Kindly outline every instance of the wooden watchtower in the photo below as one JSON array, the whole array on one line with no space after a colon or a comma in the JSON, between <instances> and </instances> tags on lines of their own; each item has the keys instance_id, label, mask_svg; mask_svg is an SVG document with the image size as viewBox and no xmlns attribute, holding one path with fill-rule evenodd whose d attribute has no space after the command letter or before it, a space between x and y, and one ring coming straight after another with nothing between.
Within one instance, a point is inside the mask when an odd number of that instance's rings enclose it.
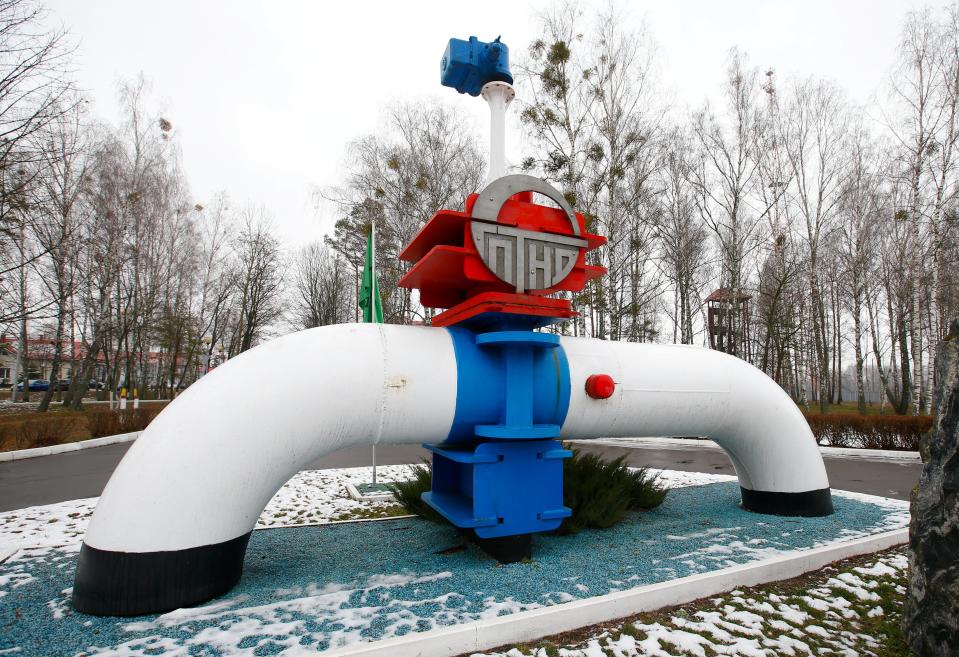
<instances>
[{"instance_id":1,"label":"wooden watchtower","mask_svg":"<svg viewBox=\"0 0 959 657\"><path fill-rule=\"evenodd\" d=\"M749 322L749 302L752 296L741 291L736 296L737 303L733 304L733 294L729 288L719 288L706 297L709 339L711 348L749 360L750 355Z\"/></svg>"}]
</instances>

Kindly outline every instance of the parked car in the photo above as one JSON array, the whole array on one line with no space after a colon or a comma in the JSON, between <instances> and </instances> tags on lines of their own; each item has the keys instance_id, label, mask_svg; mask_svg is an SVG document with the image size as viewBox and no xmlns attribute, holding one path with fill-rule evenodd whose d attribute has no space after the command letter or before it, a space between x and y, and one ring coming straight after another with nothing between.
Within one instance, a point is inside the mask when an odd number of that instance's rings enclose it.
<instances>
[{"instance_id":1,"label":"parked car","mask_svg":"<svg viewBox=\"0 0 959 657\"><path fill-rule=\"evenodd\" d=\"M28 381L28 391L33 392L47 391L50 387L50 383L48 380L38 379L33 379ZM23 382L17 383L17 392L23 392Z\"/></svg>"},{"instance_id":2,"label":"parked car","mask_svg":"<svg viewBox=\"0 0 959 657\"><path fill-rule=\"evenodd\" d=\"M62 379L58 381L54 389L57 389L65 391L69 389L74 383L73 379ZM103 388L103 383L91 379L87 383L86 388L93 390L98 390Z\"/></svg>"}]
</instances>

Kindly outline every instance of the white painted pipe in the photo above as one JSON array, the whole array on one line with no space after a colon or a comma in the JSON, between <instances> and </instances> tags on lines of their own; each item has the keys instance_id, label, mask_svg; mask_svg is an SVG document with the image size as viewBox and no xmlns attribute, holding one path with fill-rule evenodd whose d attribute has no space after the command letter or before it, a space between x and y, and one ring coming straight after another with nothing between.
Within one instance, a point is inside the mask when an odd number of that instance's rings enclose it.
<instances>
[{"instance_id":1,"label":"white painted pipe","mask_svg":"<svg viewBox=\"0 0 959 657\"><path fill-rule=\"evenodd\" d=\"M689 436L708 436L723 448L735 467L741 486L746 490L793 493L827 489L829 485L821 454L807 422L793 401L772 379L745 361L725 353L693 346L619 342L563 337L561 343L569 361L572 386L570 406L562 432L562 438ZM591 399L577 383L597 371L611 375L616 383L614 395L606 400Z\"/></svg>"},{"instance_id":2,"label":"white painted pipe","mask_svg":"<svg viewBox=\"0 0 959 657\"><path fill-rule=\"evenodd\" d=\"M507 108L515 96L514 88L506 82L494 81L484 85L481 91L482 97L488 102L490 110L490 159L487 185L506 174L505 139L505 119Z\"/></svg>"},{"instance_id":3,"label":"white painted pipe","mask_svg":"<svg viewBox=\"0 0 959 657\"><path fill-rule=\"evenodd\" d=\"M449 333L443 329L373 324L343 324L298 332L266 343L224 363L186 389L153 420L121 461L104 490L85 536L85 544L101 550L132 552L169 551L223 542L252 531L257 517L278 489L307 463L343 447L376 443L442 442L450 431L456 400L456 363ZM258 381L271 381L269 386L252 385Z\"/></svg>"},{"instance_id":4,"label":"white painted pipe","mask_svg":"<svg viewBox=\"0 0 959 657\"><path fill-rule=\"evenodd\" d=\"M457 358L450 332L441 328L370 324L346 324L301 331L259 346L221 365L189 387L158 415L124 457L106 486L89 525L77 569L73 601L83 612L111 614L142 613L196 603L223 593L239 579L247 541L258 517L277 490L302 467L323 455L348 446L381 443L441 443L451 434L457 407ZM748 507L775 511L781 495L829 501L828 481L819 451L804 418L786 394L768 377L737 358L702 348L565 338L560 341L568 361L570 398L561 437L706 435L714 439L732 457ZM584 388L588 375L611 374L617 386L611 399L588 398ZM209 573L209 581L193 586L187 573ZM565 370L556 364L556 388L566 385ZM471 380L469 390L485 391L490 384ZM258 381L286 382L265 387L250 384ZM759 503L750 505L749 494L761 494Z\"/></svg>"}]
</instances>

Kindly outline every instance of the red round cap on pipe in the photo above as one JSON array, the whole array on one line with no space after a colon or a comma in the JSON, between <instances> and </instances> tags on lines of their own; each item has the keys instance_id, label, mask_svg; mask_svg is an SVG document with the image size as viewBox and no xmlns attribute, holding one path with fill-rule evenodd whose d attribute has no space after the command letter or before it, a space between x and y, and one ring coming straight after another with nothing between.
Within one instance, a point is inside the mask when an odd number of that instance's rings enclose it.
<instances>
[{"instance_id":1,"label":"red round cap on pipe","mask_svg":"<svg viewBox=\"0 0 959 657\"><path fill-rule=\"evenodd\" d=\"M585 387L587 395L594 399L607 399L613 395L615 388L615 383L610 375L604 374L593 374L588 377L586 381Z\"/></svg>"}]
</instances>

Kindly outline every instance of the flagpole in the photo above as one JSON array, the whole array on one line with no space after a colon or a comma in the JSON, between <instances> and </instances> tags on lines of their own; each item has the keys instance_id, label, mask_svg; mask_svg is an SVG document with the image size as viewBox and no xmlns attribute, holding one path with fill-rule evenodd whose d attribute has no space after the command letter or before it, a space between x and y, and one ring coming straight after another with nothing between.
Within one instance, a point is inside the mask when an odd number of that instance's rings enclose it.
<instances>
[{"instance_id":1,"label":"flagpole","mask_svg":"<svg viewBox=\"0 0 959 657\"><path fill-rule=\"evenodd\" d=\"M376 450L375 435L374 437L372 447L372 485L376 486L377 482L376 459ZM372 264L374 271L374 277L375 275L375 222L371 222ZM374 304L373 320L376 321L375 314L375 306Z\"/></svg>"}]
</instances>

